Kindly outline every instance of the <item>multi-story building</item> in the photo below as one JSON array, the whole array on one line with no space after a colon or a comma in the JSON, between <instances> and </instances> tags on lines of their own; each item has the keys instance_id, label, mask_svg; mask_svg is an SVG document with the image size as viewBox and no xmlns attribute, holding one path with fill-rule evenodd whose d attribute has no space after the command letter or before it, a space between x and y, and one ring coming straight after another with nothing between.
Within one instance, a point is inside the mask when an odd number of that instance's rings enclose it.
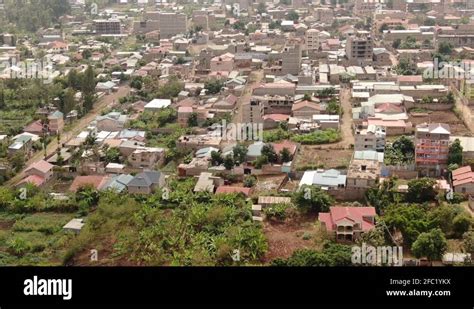
<instances>
[{"instance_id":1,"label":"multi-story building","mask_svg":"<svg viewBox=\"0 0 474 309\"><path fill-rule=\"evenodd\" d=\"M158 18L159 22L159 26L160 34L161 38L169 38L175 35L185 33L187 30L187 15L180 13L160 13Z\"/></svg>"},{"instance_id":2,"label":"multi-story building","mask_svg":"<svg viewBox=\"0 0 474 309\"><path fill-rule=\"evenodd\" d=\"M354 9L353 11L355 15L362 16L372 16L376 10L377 10L382 7L382 5L384 2L384 0L356 0L355 2Z\"/></svg>"},{"instance_id":3,"label":"multi-story building","mask_svg":"<svg viewBox=\"0 0 474 309\"><path fill-rule=\"evenodd\" d=\"M346 56L352 65L356 65L363 66L371 64L373 60L373 48L374 46L372 37L367 33L358 33L358 35L349 37L346 44Z\"/></svg>"},{"instance_id":4,"label":"multi-story building","mask_svg":"<svg viewBox=\"0 0 474 309\"><path fill-rule=\"evenodd\" d=\"M306 45L308 52L318 51L320 45L319 38L320 31L316 29L311 29L307 30L305 35Z\"/></svg>"},{"instance_id":5,"label":"multi-story building","mask_svg":"<svg viewBox=\"0 0 474 309\"><path fill-rule=\"evenodd\" d=\"M260 101L256 100L252 100L242 105L242 122L245 123L263 123L264 108L264 104Z\"/></svg>"},{"instance_id":6,"label":"multi-story building","mask_svg":"<svg viewBox=\"0 0 474 309\"><path fill-rule=\"evenodd\" d=\"M242 121L245 123L263 123L263 116L269 114L281 114L290 115L291 113L294 101L294 96L285 96L275 95L273 96L267 95L265 96L252 96L249 103L243 105L242 116Z\"/></svg>"},{"instance_id":7,"label":"multi-story building","mask_svg":"<svg viewBox=\"0 0 474 309\"><path fill-rule=\"evenodd\" d=\"M385 147L386 132L384 127L373 125L369 125L368 127L360 130L357 130L355 136L355 143L354 148L356 151L361 150L373 150L383 152Z\"/></svg>"},{"instance_id":8,"label":"multi-story building","mask_svg":"<svg viewBox=\"0 0 474 309\"><path fill-rule=\"evenodd\" d=\"M281 55L282 60L281 61L281 71L282 75L290 74L294 75L298 75L300 71L301 65L301 60L302 56L301 47L298 43L294 45L285 47Z\"/></svg>"},{"instance_id":9,"label":"multi-story building","mask_svg":"<svg viewBox=\"0 0 474 309\"><path fill-rule=\"evenodd\" d=\"M145 34L150 32L159 30L159 21L155 20L147 20L143 21L134 21L133 26L133 30L134 34Z\"/></svg>"},{"instance_id":10,"label":"multi-story building","mask_svg":"<svg viewBox=\"0 0 474 309\"><path fill-rule=\"evenodd\" d=\"M349 242L357 240L362 234L369 231L375 227L375 219L376 213L374 207L338 207L330 207L330 211L326 213L320 212L318 219L331 237L333 237L336 241Z\"/></svg>"},{"instance_id":11,"label":"multi-story building","mask_svg":"<svg viewBox=\"0 0 474 309\"><path fill-rule=\"evenodd\" d=\"M450 132L450 128L448 124L435 123L437 124L421 124L416 127L415 138L415 160L416 168L422 176L430 176L435 177L440 175L447 166L448 159Z\"/></svg>"},{"instance_id":12,"label":"multi-story building","mask_svg":"<svg viewBox=\"0 0 474 309\"><path fill-rule=\"evenodd\" d=\"M94 28L97 35L117 35L121 34L121 25L119 20L117 19L112 19L104 20L106 19L103 19L99 20L94 20Z\"/></svg>"}]
</instances>

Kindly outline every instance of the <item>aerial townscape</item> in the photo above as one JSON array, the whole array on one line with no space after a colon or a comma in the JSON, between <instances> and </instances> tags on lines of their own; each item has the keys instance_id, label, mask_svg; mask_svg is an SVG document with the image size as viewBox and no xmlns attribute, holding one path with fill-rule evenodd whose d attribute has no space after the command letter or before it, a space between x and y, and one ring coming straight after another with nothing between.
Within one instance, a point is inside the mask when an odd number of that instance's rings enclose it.
<instances>
[{"instance_id":1,"label":"aerial townscape","mask_svg":"<svg viewBox=\"0 0 474 309\"><path fill-rule=\"evenodd\" d=\"M420 266L473 265L474 248L474 0L0 0L0 266ZM395 249L393 260L354 258L368 249Z\"/></svg>"}]
</instances>

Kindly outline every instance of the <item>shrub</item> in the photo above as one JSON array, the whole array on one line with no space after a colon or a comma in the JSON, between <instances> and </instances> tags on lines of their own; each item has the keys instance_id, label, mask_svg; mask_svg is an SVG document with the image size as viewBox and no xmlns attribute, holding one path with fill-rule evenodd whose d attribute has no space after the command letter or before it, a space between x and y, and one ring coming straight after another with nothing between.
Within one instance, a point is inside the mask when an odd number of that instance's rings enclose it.
<instances>
[{"instance_id":1,"label":"shrub","mask_svg":"<svg viewBox=\"0 0 474 309\"><path fill-rule=\"evenodd\" d=\"M291 139L292 141L297 142L302 144L311 145L324 144L333 143L341 140L341 136L340 132L334 129L326 129L328 130L315 131L311 133L307 134L300 134L294 135Z\"/></svg>"},{"instance_id":2,"label":"shrub","mask_svg":"<svg viewBox=\"0 0 474 309\"><path fill-rule=\"evenodd\" d=\"M290 206L287 204L278 204L264 208L264 212L267 218L271 220L273 219L281 221L285 220L287 217L287 211Z\"/></svg>"}]
</instances>

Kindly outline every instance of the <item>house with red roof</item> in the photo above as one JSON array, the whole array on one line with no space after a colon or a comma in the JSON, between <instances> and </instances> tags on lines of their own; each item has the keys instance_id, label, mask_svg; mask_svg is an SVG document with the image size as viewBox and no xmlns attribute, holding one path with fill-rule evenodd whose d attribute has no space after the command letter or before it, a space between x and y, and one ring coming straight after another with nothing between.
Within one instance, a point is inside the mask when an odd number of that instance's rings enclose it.
<instances>
[{"instance_id":1,"label":"house with red roof","mask_svg":"<svg viewBox=\"0 0 474 309\"><path fill-rule=\"evenodd\" d=\"M467 195L474 195L474 173L471 168L471 166L465 166L452 171L452 177L453 187L455 192L460 193Z\"/></svg>"},{"instance_id":2,"label":"house with red roof","mask_svg":"<svg viewBox=\"0 0 474 309\"><path fill-rule=\"evenodd\" d=\"M44 178L46 181L50 179L53 175L53 171L54 165L51 164L43 160L38 161L32 164L25 170L25 174L29 176L35 175Z\"/></svg>"},{"instance_id":3,"label":"house with red roof","mask_svg":"<svg viewBox=\"0 0 474 309\"><path fill-rule=\"evenodd\" d=\"M52 178L54 165L51 164L43 160L34 163L29 166L25 171L26 177L16 184L16 187L21 187L27 184L32 184L38 187L43 186L46 182Z\"/></svg>"},{"instance_id":4,"label":"house with red roof","mask_svg":"<svg viewBox=\"0 0 474 309\"><path fill-rule=\"evenodd\" d=\"M39 176L35 175L30 175L32 176L28 176L16 184L16 186L17 188L26 186L28 184L35 185L33 186L39 187L43 186L45 183L46 182L45 179Z\"/></svg>"},{"instance_id":5,"label":"house with red roof","mask_svg":"<svg viewBox=\"0 0 474 309\"><path fill-rule=\"evenodd\" d=\"M347 242L347 241L351 242L357 240L362 234L371 230L375 227L375 220L376 212L374 207L344 207L336 206L330 207L330 211L326 213L320 212L318 219L326 230L330 236L334 237L335 241Z\"/></svg>"},{"instance_id":6,"label":"house with red roof","mask_svg":"<svg viewBox=\"0 0 474 309\"><path fill-rule=\"evenodd\" d=\"M240 193L244 194L247 198L248 197L250 196L252 192L252 188L248 188L239 186L228 186L222 185L224 186L219 186L216 191L215 194L223 194Z\"/></svg>"},{"instance_id":7,"label":"house with red roof","mask_svg":"<svg viewBox=\"0 0 474 309\"><path fill-rule=\"evenodd\" d=\"M60 41L54 41L48 44L48 48L51 52L56 53L60 53L65 52L69 50L69 47L67 43Z\"/></svg>"},{"instance_id":8,"label":"house with red roof","mask_svg":"<svg viewBox=\"0 0 474 309\"><path fill-rule=\"evenodd\" d=\"M279 124L279 123L288 121L290 116L285 114L267 114L262 117L263 121L263 128L266 129L270 129L277 128Z\"/></svg>"},{"instance_id":9,"label":"house with red roof","mask_svg":"<svg viewBox=\"0 0 474 309\"><path fill-rule=\"evenodd\" d=\"M325 109L319 103L315 103L310 101L304 100L304 101L297 103L293 104L292 109L292 113L293 117L295 117L305 119L312 120L312 116L316 114L321 114Z\"/></svg>"},{"instance_id":10,"label":"house with red roof","mask_svg":"<svg viewBox=\"0 0 474 309\"><path fill-rule=\"evenodd\" d=\"M69 191L73 192L77 192L80 188L87 186L92 186L95 190L100 190L106 185L109 180L109 176L99 175L91 175L87 176L79 176L75 178L69 189Z\"/></svg>"}]
</instances>

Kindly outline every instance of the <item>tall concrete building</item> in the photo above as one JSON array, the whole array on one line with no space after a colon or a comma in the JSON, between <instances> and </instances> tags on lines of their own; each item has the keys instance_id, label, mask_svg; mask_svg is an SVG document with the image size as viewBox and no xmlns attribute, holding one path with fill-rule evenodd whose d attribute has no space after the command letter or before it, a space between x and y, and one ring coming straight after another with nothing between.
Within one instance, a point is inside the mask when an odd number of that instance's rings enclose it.
<instances>
[{"instance_id":1,"label":"tall concrete building","mask_svg":"<svg viewBox=\"0 0 474 309\"><path fill-rule=\"evenodd\" d=\"M134 31L139 33L160 30L160 38L164 39L173 37L178 34L184 34L187 30L187 16L182 13L175 13L156 11L147 11L144 15L144 20L139 22L134 22Z\"/></svg>"},{"instance_id":2,"label":"tall concrete building","mask_svg":"<svg viewBox=\"0 0 474 309\"><path fill-rule=\"evenodd\" d=\"M306 45L307 49L309 52L318 50L320 46L319 37L320 31L316 29L308 29L306 32L305 37Z\"/></svg>"},{"instance_id":3,"label":"tall concrete building","mask_svg":"<svg viewBox=\"0 0 474 309\"><path fill-rule=\"evenodd\" d=\"M184 34L187 30L187 15L180 13L160 13L158 18L159 22L160 38L169 38L175 35L180 34Z\"/></svg>"},{"instance_id":4,"label":"tall concrete building","mask_svg":"<svg viewBox=\"0 0 474 309\"><path fill-rule=\"evenodd\" d=\"M263 102L259 100L251 99L250 101L243 104L242 107L242 122L245 123L263 123L264 108L264 104Z\"/></svg>"},{"instance_id":5,"label":"tall concrete building","mask_svg":"<svg viewBox=\"0 0 474 309\"><path fill-rule=\"evenodd\" d=\"M114 34L121 34L121 25L119 20L117 19L112 19L104 20L106 19L102 19L100 20L94 20L94 28L97 35L101 35L105 34L109 35Z\"/></svg>"},{"instance_id":6,"label":"tall concrete building","mask_svg":"<svg viewBox=\"0 0 474 309\"><path fill-rule=\"evenodd\" d=\"M346 48L346 55L351 65L365 66L371 64L373 60L373 51L374 45L372 37L367 33L358 33L356 36L352 36L347 39Z\"/></svg>"},{"instance_id":7,"label":"tall concrete building","mask_svg":"<svg viewBox=\"0 0 474 309\"><path fill-rule=\"evenodd\" d=\"M353 11L355 15L360 16L369 17L367 16L372 16L376 10L381 8L385 1L383 0L356 0L355 3Z\"/></svg>"},{"instance_id":8,"label":"tall concrete building","mask_svg":"<svg viewBox=\"0 0 474 309\"><path fill-rule=\"evenodd\" d=\"M416 167L422 177L423 176L436 177L442 175L443 169L447 169L449 147L450 131L450 127L446 124L437 123L435 124L421 124L416 127L415 140L415 161Z\"/></svg>"},{"instance_id":9,"label":"tall concrete building","mask_svg":"<svg viewBox=\"0 0 474 309\"><path fill-rule=\"evenodd\" d=\"M302 53L300 44L296 44L294 45L290 45L286 46L282 52L281 56L282 72L283 75L290 74L297 76L300 73Z\"/></svg>"},{"instance_id":10,"label":"tall concrete building","mask_svg":"<svg viewBox=\"0 0 474 309\"><path fill-rule=\"evenodd\" d=\"M134 34L145 34L150 32L159 30L159 21L157 20L147 20L143 21L134 21L133 26L133 30Z\"/></svg>"}]
</instances>

